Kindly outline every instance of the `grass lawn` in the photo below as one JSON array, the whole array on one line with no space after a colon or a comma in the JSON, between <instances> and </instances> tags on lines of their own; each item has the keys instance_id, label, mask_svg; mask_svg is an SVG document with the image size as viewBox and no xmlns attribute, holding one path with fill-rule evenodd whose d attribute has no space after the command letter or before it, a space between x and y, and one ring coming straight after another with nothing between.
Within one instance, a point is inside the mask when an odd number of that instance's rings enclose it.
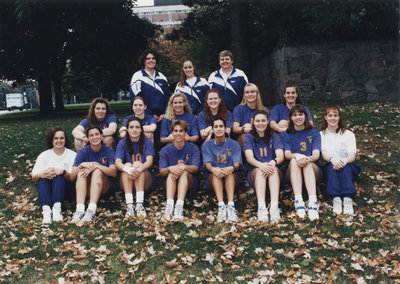
<instances>
[{"instance_id":1,"label":"grass lawn","mask_svg":"<svg viewBox=\"0 0 400 284\"><path fill-rule=\"evenodd\" d=\"M287 185L282 188L280 202L282 221L277 225L256 223L257 200L254 191L244 181L237 196L236 206L241 220L235 224L215 224L217 210L215 194L208 194L203 188L199 188L199 194L186 200L185 209L185 220L181 222L163 222L161 218L165 204L165 196L160 180L157 188L146 200L146 208L149 216L144 221L135 218L124 220L125 209L123 195L119 193L110 199L100 201L95 223L78 227L65 222L42 226L41 209L37 196L36 185L30 180L30 173L36 158L45 148L44 134L52 126L61 125L70 133L87 112L88 104L68 107L69 111L49 117L40 117L37 111L11 113L0 117L1 172L0 177L0 281L14 283L98 282L102 283L155 282L175 283L184 280L188 282L249 282L253 283L280 282L344 282L375 283L400 282L400 222L399 149L400 119L399 104L395 103L340 104L345 118L356 135L362 172L357 186L358 192L354 200L356 215L352 217L332 215L331 201L320 192L320 219L314 222L297 220L295 216L291 188ZM316 128L320 128L326 103L307 105L314 116ZM131 112L128 102L111 104L121 120ZM65 202L64 217L70 218L76 204Z\"/></svg>"}]
</instances>

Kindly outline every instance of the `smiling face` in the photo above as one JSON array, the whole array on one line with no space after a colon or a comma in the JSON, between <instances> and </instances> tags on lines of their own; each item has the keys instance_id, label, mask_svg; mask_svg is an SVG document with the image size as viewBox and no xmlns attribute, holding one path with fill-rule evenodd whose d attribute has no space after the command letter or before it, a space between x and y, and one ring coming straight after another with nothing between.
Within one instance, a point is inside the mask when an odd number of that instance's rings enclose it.
<instances>
[{"instance_id":1,"label":"smiling face","mask_svg":"<svg viewBox=\"0 0 400 284\"><path fill-rule=\"evenodd\" d=\"M154 54L150 53L148 53L145 58L145 69L150 70L151 70L155 69L156 63L157 63Z\"/></svg>"},{"instance_id":2,"label":"smiling face","mask_svg":"<svg viewBox=\"0 0 400 284\"><path fill-rule=\"evenodd\" d=\"M147 107L141 99L137 99L133 101L132 109L133 111L136 116L140 116L143 115Z\"/></svg>"},{"instance_id":3,"label":"smiling face","mask_svg":"<svg viewBox=\"0 0 400 284\"><path fill-rule=\"evenodd\" d=\"M213 92L212 92L210 93L209 93L207 98L206 101L207 105L211 108L209 109L218 109L218 107L221 101L221 99L217 93Z\"/></svg>"},{"instance_id":4,"label":"smiling face","mask_svg":"<svg viewBox=\"0 0 400 284\"><path fill-rule=\"evenodd\" d=\"M185 103L184 102L184 98L182 96L178 96L174 98L172 104L175 115L180 115L184 113L184 107Z\"/></svg>"},{"instance_id":5,"label":"smiling face","mask_svg":"<svg viewBox=\"0 0 400 284\"><path fill-rule=\"evenodd\" d=\"M188 60L183 63L183 70L185 74L186 78L186 79L190 79L194 77L194 67L192 62Z\"/></svg>"},{"instance_id":6,"label":"smiling face","mask_svg":"<svg viewBox=\"0 0 400 284\"><path fill-rule=\"evenodd\" d=\"M219 60L220 67L223 69L231 69L232 67L233 61L231 57L229 56L221 56Z\"/></svg>"},{"instance_id":7,"label":"smiling face","mask_svg":"<svg viewBox=\"0 0 400 284\"><path fill-rule=\"evenodd\" d=\"M134 140L138 140L142 131L141 126L139 122L140 121L132 120L134 121L130 121L127 127L127 130L131 139Z\"/></svg>"},{"instance_id":8,"label":"smiling face","mask_svg":"<svg viewBox=\"0 0 400 284\"><path fill-rule=\"evenodd\" d=\"M254 118L253 122L256 130L259 134L263 134L265 131L268 125L268 121L269 123L267 116L264 114L257 114Z\"/></svg>"},{"instance_id":9,"label":"smiling face","mask_svg":"<svg viewBox=\"0 0 400 284\"><path fill-rule=\"evenodd\" d=\"M185 137L186 133L184 129L181 125L176 125L173 130L172 134L174 139L174 142L179 143L180 143L185 141Z\"/></svg>"},{"instance_id":10,"label":"smiling face","mask_svg":"<svg viewBox=\"0 0 400 284\"><path fill-rule=\"evenodd\" d=\"M244 89L244 93L246 100L247 103L253 103L257 101L257 97L258 93L256 88L252 86L246 86Z\"/></svg>"},{"instance_id":11,"label":"smiling face","mask_svg":"<svg viewBox=\"0 0 400 284\"><path fill-rule=\"evenodd\" d=\"M295 87L287 87L285 90L284 97L287 104L291 105L295 104L296 100L298 96L297 91Z\"/></svg>"},{"instance_id":12,"label":"smiling face","mask_svg":"<svg viewBox=\"0 0 400 284\"><path fill-rule=\"evenodd\" d=\"M54 149L63 149L65 146L65 135L64 131L57 131L54 135L52 143Z\"/></svg>"},{"instance_id":13,"label":"smiling face","mask_svg":"<svg viewBox=\"0 0 400 284\"><path fill-rule=\"evenodd\" d=\"M94 110L94 114L97 120L99 121L103 121L107 114L107 109L106 104L100 102L96 104Z\"/></svg>"},{"instance_id":14,"label":"smiling face","mask_svg":"<svg viewBox=\"0 0 400 284\"><path fill-rule=\"evenodd\" d=\"M212 125L214 136L215 134L215 138L218 138L225 137L225 132L226 128L222 120L215 120L213 123L213 127Z\"/></svg>"},{"instance_id":15,"label":"smiling face","mask_svg":"<svg viewBox=\"0 0 400 284\"><path fill-rule=\"evenodd\" d=\"M294 114L289 118L293 121L295 127L304 127L305 125L305 114L301 112L296 111L296 112L292 113Z\"/></svg>"},{"instance_id":16,"label":"smiling face","mask_svg":"<svg viewBox=\"0 0 400 284\"><path fill-rule=\"evenodd\" d=\"M94 129L89 130L88 135L88 139L90 143L91 146L97 146L101 144L102 140L102 135L98 129L94 128Z\"/></svg>"},{"instance_id":17,"label":"smiling face","mask_svg":"<svg viewBox=\"0 0 400 284\"><path fill-rule=\"evenodd\" d=\"M335 128L335 129L339 126L340 116L338 111L332 110L333 111L329 111L327 115L325 116L324 117L327 122L328 126L331 127Z\"/></svg>"}]
</instances>

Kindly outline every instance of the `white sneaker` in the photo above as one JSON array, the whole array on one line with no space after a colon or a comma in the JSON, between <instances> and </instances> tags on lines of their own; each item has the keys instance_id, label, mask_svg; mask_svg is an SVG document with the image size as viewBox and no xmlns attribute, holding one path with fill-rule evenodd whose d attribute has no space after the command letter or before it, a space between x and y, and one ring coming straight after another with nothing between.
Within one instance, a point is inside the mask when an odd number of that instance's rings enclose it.
<instances>
[{"instance_id":1,"label":"white sneaker","mask_svg":"<svg viewBox=\"0 0 400 284\"><path fill-rule=\"evenodd\" d=\"M338 214L338 215L342 214L342 201L340 197L335 197L333 200L333 213Z\"/></svg>"},{"instance_id":2,"label":"white sneaker","mask_svg":"<svg viewBox=\"0 0 400 284\"><path fill-rule=\"evenodd\" d=\"M134 216L135 211L135 207L133 203L127 203L126 206L126 212L125 217L128 218L132 216L133 214Z\"/></svg>"},{"instance_id":3,"label":"white sneaker","mask_svg":"<svg viewBox=\"0 0 400 284\"><path fill-rule=\"evenodd\" d=\"M52 213L53 221L55 222L59 222L63 221L63 217L62 212L60 207L54 207L53 205Z\"/></svg>"},{"instance_id":4,"label":"white sneaker","mask_svg":"<svg viewBox=\"0 0 400 284\"><path fill-rule=\"evenodd\" d=\"M96 213L95 211L88 209L87 210L84 216L83 217L80 221L82 224L86 222L91 222L95 219Z\"/></svg>"},{"instance_id":5,"label":"white sneaker","mask_svg":"<svg viewBox=\"0 0 400 284\"><path fill-rule=\"evenodd\" d=\"M184 214L183 207L182 205L176 205L174 211L174 218L180 220L182 220L184 218Z\"/></svg>"},{"instance_id":6,"label":"white sneaker","mask_svg":"<svg viewBox=\"0 0 400 284\"><path fill-rule=\"evenodd\" d=\"M319 211L319 205L318 201L313 202L315 203L309 204L308 212L308 216L311 222L319 218L319 214L318 209Z\"/></svg>"},{"instance_id":7,"label":"white sneaker","mask_svg":"<svg viewBox=\"0 0 400 284\"><path fill-rule=\"evenodd\" d=\"M164 214L164 218L167 220L171 220L171 218L173 215L174 206L171 204L166 204L165 212Z\"/></svg>"},{"instance_id":8,"label":"white sneaker","mask_svg":"<svg viewBox=\"0 0 400 284\"><path fill-rule=\"evenodd\" d=\"M138 202L137 204L136 202L136 211L137 217L147 217L147 214L142 202Z\"/></svg>"},{"instance_id":9,"label":"white sneaker","mask_svg":"<svg viewBox=\"0 0 400 284\"><path fill-rule=\"evenodd\" d=\"M47 205L45 209L44 207L42 211L43 218L42 223L45 224L51 224L52 220L52 212L51 210Z\"/></svg>"},{"instance_id":10,"label":"white sneaker","mask_svg":"<svg viewBox=\"0 0 400 284\"><path fill-rule=\"evenodd\" d=\"M343 214L354 215L353 202L351 198L345 197L343 200Z\"/></svg>"},{"instance_id":11,"label":"white sneaker","mask_svg":"<svg viewBox=\"0 0 400 284\"><path fill-rule=\"evenodd\" d=\"M226 206L224 205L219 205L218 208L217 222L225 222L227 218L227 213Z\"/></svg>"},{"instance_id":12,"label":"white sneaker","mask_svg":"<svg viewBox=\"0 0 400 284\"><path fill-rule=\"evenodd\" d=\"M302 219L305 217L306 213L305 208L305 204L303 200L295 200L295 210L298 217Z\"/></svg>"},{"instance_id":13,"label":"white sneaker","mask_svg":"<svg viewBox=\"0 0 400 284\"><path fill-rule=\"evenodd\" d=\"M258 216L258 221L261 222L268 222L268 211L266 207L265 206L261 206L258 210L257 214Z\"/></svg>"},{"instance_id":14,"label":"white sneaker","mask_svg":"<svg viewBox=\"0 0 400 284\"><path fill-rule=\"evenodd\" d=\"M74 212L74 213L70 222L71 223L76 223L80 221L83 217L85 214L85 212L83 211L78 211Z\"/></svg>"},{"instance_id":15,"label":"white sneaker","mask_svg":"<svg viewBox=\"0 0 400 284\"><path fill-rule=\"evenodd\" d=\"M271 223L278 223L280 219L280 210L278 206L279 205L271 205L270 208L270 215Z\"/></svg>"},{"instance_id":16,"label":"white sneaker","mask_svg":"<svg viewBox=\"0 0 400 284\"><path fill-rule=\"evenodd\" d=\"M230 222L236 222L238 218L237 215L237 211L234 206L228 205L227 212L227 221Z\"/></svg>"}]
</instances>

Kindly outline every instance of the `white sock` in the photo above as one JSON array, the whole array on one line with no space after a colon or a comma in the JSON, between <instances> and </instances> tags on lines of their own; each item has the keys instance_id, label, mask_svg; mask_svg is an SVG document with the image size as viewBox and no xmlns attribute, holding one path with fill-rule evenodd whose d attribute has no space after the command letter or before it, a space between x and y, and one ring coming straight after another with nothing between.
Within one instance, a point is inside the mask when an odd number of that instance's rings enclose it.
<instances>
[{"instance_id":1,"label":"white sock","mask_svg":"<svg viewBox=\"0 0 400 284\"><path fill-rule=\"evenodd\" d=\"M295 201L303 202L303 198L301 194L297 195L295 195Z\"/></svg>"},{"instance_id":2,"label":"white sock","mask_svg":"<svg viewBox=\"0 0 400 284\"><path fill-rule=\"evenodd\" d=\"M258 207L259 209L263 207L266 207L266 203L264 202L258 202Z\"/></svg>"},{"instance_id":3,"label":"white sock","mask_svg":"<svg viewBox=\"0 0 400 284\"><path fill-rule=\"evenodd\" d=\"M225 206L225 203L223 201L219 201L221 202L218 202L218 206Z\"/></svg>"},{"instance_id":4,"label":"white sock","mask_svg":"<svg viewBox=\"0 0 400 284\"><path fill-rule=\"evenodd\" d=\"M317 196L315 195L310 195L309 197L309 201L310 203L314 203L317 202Z\"/></svg>"},{"instance_id":5,"label":"white sock","mask_svg":"<svg viewBox=\"0 0 400 284\"><path fill-rule=\"evenodd\" d=\"M177 207L179 205L183 207L184 205L184 201L179 199L178 199L176 203Z\"/></svg>"},{"instance_id":6,"label":"white sock","mask_svg":"<svg viewBox=\"0 0 400 284\"><path fill-rule=\"evenodd\" d=\"M275 207L274 206L278 207L278 201L271 201L270 205L271 203L271 207Z\"/></svg>"},{"instance_id":7,"label":"white sock","mask_svg":"<svg viewBox=\"0 0 400 284\"><path fill-rule=\"evenodd\" d=\"M125 193L126 204L133 203L133 194L131 193Z\"/></svg>"},{"instance_id":8,"label":"white sock","mask_svg":"<svg viewBox=\"0 0 400 284\"><path fill-rule=\"evenodd\" d=\"M62 206L61 202L57 202L53 204L53 209L61 209L61 204Z\"/></svg>"},{"instance_id":9,"label":"white sock","mask_svg":"<svg viewBox=\"0 0 400 284\"><path fill-rule=\"evenodd\" d=\"M140 191L136 192L136 203L143 203L144 199L144 191Z\"/></svg>"},{"instance_id":10,"label":"white sock","mask_svg":"<svg viewBox=\"0 0 400 284\"><path fill-rule=\"evenodd\" d=\"M84 212L85 210L85 205L83 204L77 204L76 207L76 211L79 212Z\"/></svg>"},{"instance_id":11,"label":"white sock","mask_svg":"<svg viewBox=\"0 0 400 284\"><path fill-rule=\"evenodd\" d=\"M88 208L88 210L92 210L92 211L96 212L97 206L97 204L95 203L89 203Z\"/></svg>"},{"instance_id":12,"label":"white sock","mask_svg":"<svg viewBox=\"0 0 400 284\"><path fill-rule=\"evenodd\" d=\"M50 206L46 205L42 206L42 211L45 212L51 212L51 210Z\"/></svg>"},{"instance_id":13,"label":"white sock","mask_svg":"<svg viewBox=\"0 0 400 284\"><path fill-rule=\"evenodd\" d=\"M235 207L235 205L233 201L229 201L228 203L228 207L229 206Z\"/></svg>"},{"instance_id":14,"label":"white sock","mask_svg":"<svg viewBox=\"0 0 400 284\"><path fill-rule=\"evenodd\" d=\"M167 205L172 205L173 207L174 203L174 199L167 199Z\"/></svg>"}]
</instances>

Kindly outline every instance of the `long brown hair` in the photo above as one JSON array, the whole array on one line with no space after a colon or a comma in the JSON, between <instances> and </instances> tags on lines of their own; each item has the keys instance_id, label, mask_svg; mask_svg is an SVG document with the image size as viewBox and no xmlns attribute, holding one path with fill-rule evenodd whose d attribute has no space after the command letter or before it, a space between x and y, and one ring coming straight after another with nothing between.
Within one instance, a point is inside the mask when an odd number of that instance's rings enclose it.
<instances>
[{"instance_id":1,"label":"long brown hair","mask_svg":"<svg viewBox=\"0 0 400 284\"><path fill-rule=\"evenodd\" d=\"M265 110L256 110L253 116L252 123L252 128L251 133L254 137L254 140L256 143L263 139L266 144L269 144L272 136L273 136L273 132L270 126L270 124L268 114ZM268 124L267 127L264 132L264 136L262 137L260 137L254 125L254 121L256 116L260 114L265 115L268 120Z\"/></svg>"},{"instance_id":2,"label":"long brown hair","mask_svg":"<svg viewBox=\"0 0 400 284\"><path fill-rule=\"evenodd\" d=\"M336 133L340 133L339 132L342 134L345 132L346 128L344 121L342 117L340 109L336 106L329 106L331 107L327 107L325 112L324 119L322 123L321 129L324 134L325 132L325 131L328 126L327 120L325 118L329 113L330 112L337 112L339 116L338 128L336 129Z\"/></svg>"},{"instance_id":3,"label":"long brown hair","mask_svg":"<svg viewBox=\"0 0 400 284\"><path fill-rule=\"evenodd\" d=\"M286 132L289 133L294 134L296 130L295 129L294 124L291 118L292 117L294 113L298 112L300 113L304 113L305 117L304 126L305 127L304 130L307 130L313 128L312 124L310 124L308 115L304 105L299 104L295 104L291 109L289 113L289 124Z\"/></svg>"},{"instance_id":4,"label":"long brown hair","mask_svg":"<svg viewBox=\"0 0 400 284\"><path fill-rule=\"evenodd\" d=\"M131 122L136 121L139 123L141 130L140 136L139 139L139 150L140 154L143 154L144 148L144 143L145 137L141 119L136 117L132 117L128 120L126 128L128 129ZM125 135L125 140L128 147L129 154L132 156L134 154L132 144L129 133L127 133L126 137Z\"/></svg>"},{"instance_id":5,"label":"long brown hair","mask_svg":"<svg viewBox=\"0 0 400 284\"><path fill-rule=\"evenodd\" d=\"M204 109L205 117L207 122L210 123L213 121L213 116L209 107L207 104L207 100L210 93L216 93L221 100L220 105L219 103L217 117L221 118L225 121L227 120L228 112L227 108L225 104L222 96L220 92L216 89L209 89L206 93L204 101Z\"/></svg>"},{"instance_id":6,"label":"long brown hair","mask_svg":"<svg viewBox=\"0 0 400 284\"><path fill-rule=\"evenodd\" d=\"M185 60L182 64L182 67L180 73L180 80L177 85L181 87L183 87L185 82L187 78L186 79L186 74L184 73L183 68L184 63L189 62L191 62L194 70L194 76L197 77L198 77L197 70L196 72L195 66L193 61L188 59L189 60Z\"/></svg>"},{"instance_id":7,"label":"long brown hair","mask_svg":"<svg viewBox=\"0 0 400 284\"><path fill-rule=\"evenodd\" d=\"M111 108L107 100L101 97L97 97L92 101L90 106L89 109L87 118L88 118L90 124L96 125L100 124L95 116L95 112L94 112L96 104L101 103L106 105L106 115L111 114L115 114Z\"/></svg>"}]
</instances>

